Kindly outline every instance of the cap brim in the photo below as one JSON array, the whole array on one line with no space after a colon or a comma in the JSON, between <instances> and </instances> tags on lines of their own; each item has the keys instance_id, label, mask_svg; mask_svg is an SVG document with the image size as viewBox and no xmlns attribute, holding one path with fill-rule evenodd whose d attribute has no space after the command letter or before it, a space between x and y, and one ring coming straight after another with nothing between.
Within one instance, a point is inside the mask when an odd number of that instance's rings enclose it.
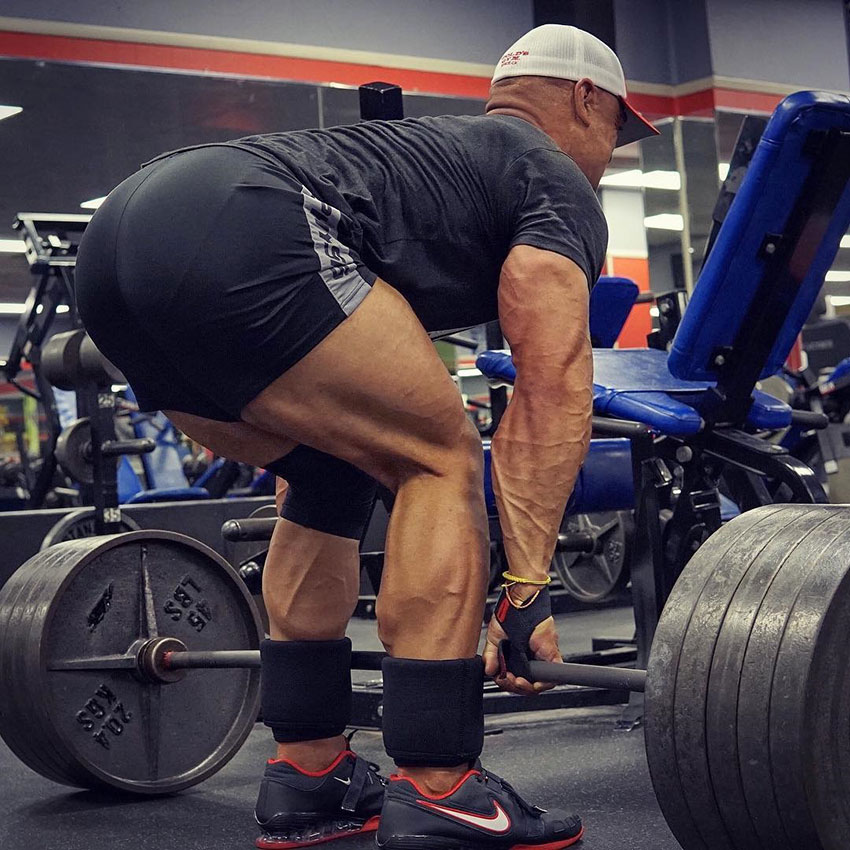
<instances>
[{"instance_id":1,"label":"cap brim","mask_svg":"<svg viewBox=\"0 0 850 850\"><path fill-rule=\"evenodd\" d=\"M620 101L625 110L626 119L618 134L617 147L632 143L638 140L661 134L658 130L639 112L631 106L625 98L620 97Z\"/></svg>"}]
</instances>

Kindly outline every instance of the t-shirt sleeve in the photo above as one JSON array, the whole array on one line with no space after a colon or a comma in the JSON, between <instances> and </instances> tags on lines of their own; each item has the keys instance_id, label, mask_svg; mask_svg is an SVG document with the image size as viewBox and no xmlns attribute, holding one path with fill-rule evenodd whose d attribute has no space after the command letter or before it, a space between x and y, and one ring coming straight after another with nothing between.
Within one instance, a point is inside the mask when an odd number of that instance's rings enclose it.
<instances>
[{"instance_id":1,"label":"t-shirt sleeve","mask_svg":"<svg viewBox=\"0 0 850 850\"><path fill-rule=\"evenodd\" d=\"M511 248L521 244L553 251L569 258L584 271L591 286L596 282L604 263L608 238L607 224L599 202L590 184L571 158L559 151L538 147L525 153L512 162L505 172L499 186L500 212L508 217L505 223Z\"/></svg>"}]
</instances>

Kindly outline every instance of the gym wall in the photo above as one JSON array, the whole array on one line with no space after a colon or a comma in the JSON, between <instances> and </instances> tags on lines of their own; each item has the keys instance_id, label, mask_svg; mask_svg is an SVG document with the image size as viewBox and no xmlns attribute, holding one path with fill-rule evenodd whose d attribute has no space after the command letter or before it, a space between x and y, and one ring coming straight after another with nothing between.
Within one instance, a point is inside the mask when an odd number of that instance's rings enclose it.
<instances>
[{"instance_id":1,"label":"gym wall","mask_svg":"<svg viewBox=\"0 0 850 850\"><path fill-rule=\"evenodd\" d=\"M105 3L100 0L36 0L25 4L1 0L0 15L83 24L289 43L491 64L512 41L533 26L532 0L391 0L234 0L200 3L195 0L147 0L135 3Z\"/></svg>"}]
</instances>

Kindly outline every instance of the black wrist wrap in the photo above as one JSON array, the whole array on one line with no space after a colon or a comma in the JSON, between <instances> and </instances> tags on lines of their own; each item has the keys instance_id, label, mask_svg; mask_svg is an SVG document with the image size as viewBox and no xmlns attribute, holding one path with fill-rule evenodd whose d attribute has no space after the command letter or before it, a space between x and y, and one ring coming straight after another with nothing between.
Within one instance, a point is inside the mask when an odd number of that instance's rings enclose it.
<instances>
[{"instance_id":1,"label":"black wrist wrap","mask_svg":"<svg viewBox=\"0 0 850 850\"><path fill-rule=\"evenodd\" d=\"M481 657L466 659L434 661L388 658L383 661L383 734L386 751L398 766L454 767L477 759L483 748L484 727L483 714L483 689L484 667Z\"/></svg>"},{"instance_id":2,"label":"black wrist wrap","mask_svg":"<svg viewBox=\"0 0 850 850\"><path fill-rule=\"evenodd\" d=\"M297 742L328 738L342 734L350 720L352 706L351 683L351 641L346 638L332 641L263 641L261 645L262 671L261 699L264 724L272 729L275 740L280 743Z\"/></svg>"},{"instance_id":3,"label":"black wrist wrap","mask_svg":"<svg viewBox=\"0 0 850 850\"><path fill-rule=\"evenodd\" d=\"M507 597L507 591L504 586L495 607L493 615L505 631L508 639L515 648L530 657L529 640L535 628L543 621L552 616L551 603L548 586L543 586L531 605L521 608L516 608Z\"/></svg>"}]
</instances>

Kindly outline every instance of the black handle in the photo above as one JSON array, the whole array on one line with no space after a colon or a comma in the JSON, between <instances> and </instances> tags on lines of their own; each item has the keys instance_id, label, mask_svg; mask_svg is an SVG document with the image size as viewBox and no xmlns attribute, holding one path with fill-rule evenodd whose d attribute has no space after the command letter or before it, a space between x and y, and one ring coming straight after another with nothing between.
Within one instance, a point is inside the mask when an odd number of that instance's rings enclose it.
<instances>
[{"instance_id":1,"label":"black handle","mask_svg":"<svg viewBox=\"0 0 850 850\"><path fill-rule=\"evenodd\" d=\"M596 547L596 537L589 532L585 531L572 532L559 534L556 543L556 551L582 552L589 553L594 551Z\"/></svg>"},{"instance_id":2,"label":"black handle","mask_svg":"<svg viewBox=\"0 0 850 850\"><path fill-rule=\"evenodd\" d=\"M101 447L101 454L105 457L115 457L127 455L140 455L150 453L154 451L156 447L155 441L150 438L138 438L140 439L120 440L112 440L104 441Z\"/></svg>"},{"instance_id":3,"label":"black handle","mask_svg":"<svg viewBox=\"0 0 850 850\"><path fill-rule=\"evenodd\" d=\"M277 518L258 518L256 519L247 519L229 520L223 524L221 532L224 539L231 542L266 541L270 540L277 523Z\"/></svg>"},{"instance_id":4,"label":"black handle","mask_svg":"<svg viewBox=\"0 0 850 850\"><path fill-rule=\"evenodd\" d=\"M592 416L592 429L594 433L605 436L633 438L650 436L652 432L647 426L641 423L624 420L618 420L602 417Z\"/></svg>"},{"instance_id":5,"label":"black handle","mask_svg":"<svg viewBox=\"0 0 850 850\"><path fill-rule=\"evenodd\" d=\"M807 428L821 430L827 428L829 424L829 419L825 414L813 411L797 410L793 410L791 418L792 424Z\"/></svg>"},{"instance_id":6,"label":"black handle","mask_svg":"<svg viewBox=\"0 0 850 850\"><path fill-rule=\"evenodd\" d=\"M460 335L449 335L438 339L438 341L449 343L456 346L470 350L476 350L478 346L478 342L474 339Z\"/></svg>"}]
</instances>

